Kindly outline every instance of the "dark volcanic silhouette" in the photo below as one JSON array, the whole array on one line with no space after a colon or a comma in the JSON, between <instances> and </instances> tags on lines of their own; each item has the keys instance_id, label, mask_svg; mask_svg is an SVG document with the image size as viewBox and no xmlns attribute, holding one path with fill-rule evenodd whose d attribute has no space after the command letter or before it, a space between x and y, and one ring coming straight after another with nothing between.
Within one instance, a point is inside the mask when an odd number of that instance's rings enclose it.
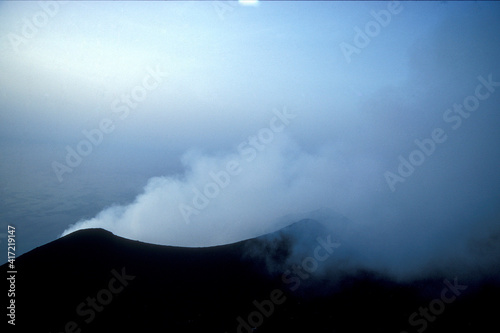
<instances>
[{"instance_id":1,"label":"dark volcanic silhouette","mask_svg":"<svg viewBox=\"0 0 500 333\"><path fill-rule=\"evenodd\" d=\"M414 317L413 326L409 323L409 317L420 308L428 308L432 300L441 298L445 278L453 285L454 277L416 281L411 284L399 284L369 271L325 271L293 273L302 258L297 258L297 248L298 236L308 230L308 239L327 238L327 232L322 225L312 220L303 220L275 233L228 245L205 248L184 248L153 245L121 238L101 229L82 230L66 236L23 255L17 259L16 304L16 329L25 332L218 332L404 332L480 332L496 326L500 290L498 280L486 279L473 282L458 280L458 285L468 285L439 315L428 314L434 320L424 320L422 316ZM309 256L313 257L315 248L319 243L311 242ZM326 260L337 260L333 251ZM288 269L287 282L282 278ZM438 302L434 302L434 307L440 311ZM327 250L321 252L322 257L326 257Z\"/></svg>"}]
</instances>

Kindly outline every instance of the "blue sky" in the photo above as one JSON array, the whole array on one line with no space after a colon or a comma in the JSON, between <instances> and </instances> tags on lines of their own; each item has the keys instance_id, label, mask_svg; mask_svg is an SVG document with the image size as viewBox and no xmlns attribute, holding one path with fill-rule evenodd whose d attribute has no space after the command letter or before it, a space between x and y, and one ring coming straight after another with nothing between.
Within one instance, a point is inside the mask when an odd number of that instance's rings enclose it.
<instances>
[{"instance_id":1,"label":"blue sky","mask_svg":"<svg viewBox=\"0 0 500 333\"><path fill-rule=\"evenodd\" d=\"M484 239L498 230L499 151L499 92L492 92L455 130L444 118L445 111L474 93L480 77L500 81L499 7L496 3L468 2L263 2L251 7L231 2L69 2L64 4L25 2L0 2L0 186L0 220L5 231L7 223L16 225L20 236L19 248L21 253L57 238L71 225L80 222L75 228L103 227L125 237L161 244L200 246L227 243L271 231L281 216L328 207L346 216L361 226L361 234L374 235L375 250L358 243L359 251L376 252L374 259L391 268L416 256L422 266L438 253L465 252L472 236ZM396 175L401 156L407 159L417 147L414 140L427 140L438 127L448 136L409 177L390 186L386 172ZM229 161L237 161L242 169L199 210L194 205L195 191L214 181L210 173L226 170ZM379 28L359 52L346 56L340 45L356 45L357 28L365 31L371 25ZM281 132L269 131L277 112L294 115ZM68 148L84 156L73 157L76 167L67 164ZM384 26L376 22L372 12L391 17ZM187 222L180 206L196 209ZM94 133L95 144L91 143L84 133ZM249 138L258 137L261 143L252 146ZM403 247L400 257L390 254ZM249 161L252 149L257 157Z\"/></svg>"}]
</instances>

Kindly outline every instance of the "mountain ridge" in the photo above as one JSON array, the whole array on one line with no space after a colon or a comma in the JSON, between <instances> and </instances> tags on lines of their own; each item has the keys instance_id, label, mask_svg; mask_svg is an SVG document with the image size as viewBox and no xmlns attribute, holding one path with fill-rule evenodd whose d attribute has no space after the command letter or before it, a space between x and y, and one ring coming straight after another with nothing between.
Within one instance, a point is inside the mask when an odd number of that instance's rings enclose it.
<instances>
[{"instance_id":1,"label":"mountain ridge","mask_svg":"<svg viewBox=\"0 0 500 333\"><path fill-rule=\"evenodd\" d=\"M442 280L419 281L414 285L396 283L379 274L361 269L353 273L335 272L340 275L334 279L327 275L305 277L306 270L295 273L293 266L301 261L286 261L291 257L273 256L271 263L283 263L276 269L270 271L268 258L274 254L267 249L288 249L290 253L304 231L308 231L305 252L296 252L314 257L317 237L326 239L331 231L322 224L312 219L303 219L275 232L235 243L202 248L180 247L150 244L119 237L103 229L88 229L75 232L24 254L17 259L16 304L16 329L24 331L29 329L45 332L112 332L136 330L156 330L168 332L254 332L273 332L277 331L300 332L311 329L320 332L357 332L368 329L377 332L399 332L409 327L408 317L421 306L429 304L432 296L444 286ZM460 332L471 332L487 326L490 312L493 319L493 310L485 305L500 295L498 285L487 285L466 294L450 305L438 321L429 326L428 332L446 332L453 328ZM463 318L473 318L472 324L465 325ZM280 238L291 241L276 244ZM249 249L260 249L249 255ZM269 303L273 299L280 302Z\"/></svg>"}]
</instances>

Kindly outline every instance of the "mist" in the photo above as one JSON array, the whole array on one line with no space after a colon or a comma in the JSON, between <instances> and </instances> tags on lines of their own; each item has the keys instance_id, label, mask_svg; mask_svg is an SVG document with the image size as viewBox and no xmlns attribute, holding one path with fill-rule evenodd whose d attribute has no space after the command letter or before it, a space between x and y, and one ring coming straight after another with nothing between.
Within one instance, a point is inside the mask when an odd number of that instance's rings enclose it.
<instances>
[{"instance_id":1,"label":"mist","mask_svg":"<svg viewBox=\"0 0 500 333\"><path fill-rule=\"evenodd\" d=\"M228 5L219 8L212 3L69 3L52 7L53 16L29 38L15 40L12 34L22 36L23 24L43 8L35 4L5 4L0 29L7 37L2 43L1 107L0 138L5 159L1 175L5 198L35 188L41 198L29 206L46 219L26 226L52 239L84 228L104 228L119 236L155 244L196 247L226 244L270 233L302 219L313 218L318 210L331 212L331 216L314 217L338 236L341 246L336 255L349 261L346 269L367 268L399 278L425 276L446 268L450 272L489 272L499 261L500 177L498 173L500 132L500 71L499 5L492 3L343 3L261 2L255 6ZM83 204L96 203L84 211L78 210L60 218L58 209L80 193L87 193ZM359 33L377 19L386 20L362 45ZM17 206L5 203L10 218L24 216ZM338 216L344 216L345 229L336 228ZM358 50L346 54L347 43Z\"/></svg>"}]
</instances>

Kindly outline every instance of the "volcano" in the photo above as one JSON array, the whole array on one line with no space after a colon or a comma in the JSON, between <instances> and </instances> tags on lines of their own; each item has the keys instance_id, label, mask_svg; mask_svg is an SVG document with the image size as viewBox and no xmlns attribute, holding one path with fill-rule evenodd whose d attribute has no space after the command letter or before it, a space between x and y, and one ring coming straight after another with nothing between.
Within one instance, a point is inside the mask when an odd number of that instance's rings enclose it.
<instances>
[{"instance_id":1,"label":"volcano","mask_svg":"<svg viewBox=\"0 0 500 333\"><path fill-rule=\"evenodd\" d=\"M322 224L312 219L304 219L273 233L231 244L201 248L188 248L154 245L122 238L102 229L80 230L24 254L16 260L15 305L15 324L8 327L21 331L78 333L85 332L214 332L224 333L279 332L448 332L480 332L495 326L500 292L500 283L491 277L472 283L447 277L402 283L368 270L342 270L340 254L342 246ZM339 269L321 269L330 260L337 260ZM1 269L8 271L7 263Z\"/></svg>"}]
</instances>

